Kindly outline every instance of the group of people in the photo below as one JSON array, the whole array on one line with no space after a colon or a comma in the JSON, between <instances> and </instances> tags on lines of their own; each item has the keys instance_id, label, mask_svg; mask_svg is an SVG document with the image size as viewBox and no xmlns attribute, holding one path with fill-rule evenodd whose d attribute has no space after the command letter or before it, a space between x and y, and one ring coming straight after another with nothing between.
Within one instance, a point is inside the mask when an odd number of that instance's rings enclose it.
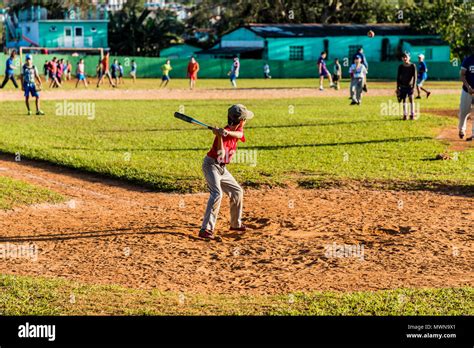
<instances>
[{"instance_id":1,"label":"group of people","mask_svg":"<svg viewBox=\"0 0 474 348\"><path fill-rule=\"evenodd\" d=\"M431 95L430 91L423 87L424 82L428 79L428 69L425 61L425 57L422 53L418 55L418 67L414 64L410 62L410 54L405 52L401 57L403 63L399 66L397 73L397 87L396 91L398 99L404 106L404 119L408 119L408 113L406 99L408 98L411 106L410 119L414 119L414 103L413 98L415 87L417 94L416 99L421 99L421 92L425 93L427 98ZM363 93L368 91L367 86L368 63L363 51L360 47L352 58L352 63L349 68L350 82L350 93L351 105L360 105L362 101L362 97ZM342 69L338 58L335 58L332 77L327 67L325 60L327 56L327 52L323 51L320 56L317 62L319 77L319 90L324 91L323 83L325 78L328 78L331 88L339 89L342 76Z\"/></svg>"},{"instance_id":2,"label":"group of people","mask_svg":"<svg viewBox=\"0 0 474 348\"><path fill-rule=\"evenodd\" d=\"M53 59L49 61L45 61L43 66L43 70L46 82L51 81L49 87L52 88L59 88L63 82L63 81L67 80L71 80L72 76L72 64L68 60L60 59L53 57Z\"/></svg>"},{"instance_id":3,"label":"group of people","mask_svg":"<svg viewBox=\"0 0 474 348\"><path fill-rule=\"evenodd\" d=\"M189 80L189 87L192 91L195 88L198 77L198 73L200 69L199 64L194 56L190 58L187 68L187 77ZM235 56L232 61L230 68L227 74L229 77L231 84L232 88L237 88L237 80L239 76L240 70L240 62L239 57ZM162 76L162 81L160 85L160 88L167 86L170 80L170 73L173 69L171 65L171 61L169 59L161 66ZM270 71L270 67L268 63L265 63L263 67L263 75L265 79L271 79Z\"/></svg>"}]
</instances>

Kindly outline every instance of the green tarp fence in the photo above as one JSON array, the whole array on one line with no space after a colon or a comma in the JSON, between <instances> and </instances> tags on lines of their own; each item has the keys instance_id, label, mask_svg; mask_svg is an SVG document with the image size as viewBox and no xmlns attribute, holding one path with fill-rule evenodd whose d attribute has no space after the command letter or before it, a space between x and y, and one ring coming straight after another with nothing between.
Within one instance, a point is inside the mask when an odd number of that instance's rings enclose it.
<instances>
[{"instance_id":1,"label":"green tarp fence","mask_svg":"<svg viewBox=\"0 0 474 348\"><path fill-rule=\"evenodd\" d=\"M270 66L272 78L317 78L317 69L316 62L310 61L284 61L278 60L268 61L247 59L241 61L240 78L263 78L263 66L267 61ZM156 78L161 77L161 66L165 63L165 58L143 57L125 57L111 57L111 63L116 58L124 67L125 76L128 76L132 59L136 61L138 67L137 76L143 78ZM232 61L227 59L203 59L199 61L200 67L199 78L226 78L231 65ZM433 80L450 80L459 78L460 62L427 62L429 78ZM369 79L395 79L399 62L369 62ZM173 78L185 78L188 59L175 59L171 61L173 69L169 75ZM94 76L99 56L84 56L87 76ZM54 56L35 54L32 59L42 75L44 62ZM73 66L73 73L75 73L76 65L80 57L61 55L54 55L59 58L70 60ZM5 62L8 56L0 53L0 76L5 73ZM343 77L348 77L348 66L342 66ZM16 64L18 68L17 73L19 73L20 62L17 57ZM328 64L328 68L332 73L332 64Z\"/></svg>"}]
</instances>

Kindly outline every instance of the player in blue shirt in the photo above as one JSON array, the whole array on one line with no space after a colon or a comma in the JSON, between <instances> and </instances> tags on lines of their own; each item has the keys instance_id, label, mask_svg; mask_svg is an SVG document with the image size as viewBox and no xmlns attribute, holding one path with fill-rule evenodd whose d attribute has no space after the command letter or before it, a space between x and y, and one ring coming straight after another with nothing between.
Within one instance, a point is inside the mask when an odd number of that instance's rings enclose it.
<instances>
[{"instance_id":1,"label":"player in blue shirt","mask_svg":"<svg viewBox=\"0 0 474 348\"><path fill-rule=\"evenodd\" d=\"M15 88L19 88L16 80L15 77L14 71L15 67L14 62L16 56L16 52L14 49L9 57L6 62L5 76L4 80L0 86L0 88L4 88L4 87L10 79L15 87Z\"/></svg>"},{"instance_id":2,"label":"player in blue shirt","mask_svg":"<svg viewBox=\"0 0 474 348\"><path fill-rule=\"evenodd\" d=\"M36 115L44 115L44 113L40 108L39 94L38 91L42 88L42 84L37 68L33 64L31 55L27 53L26 58L26 62L22 68L21 80L22 84L22 88L24 91L25 100L28 112L28 115L31 115L30 105L29 104L29 97L31 93L31 96L36 98ZM36 86L36 82L38 82L38 87Z\"/></svg>"},{"instance_id":3,"label":"player in blue shirt","mask_svg":"<svg viewBox=\"0 0 474 348\"><path fill-rule=\"evenodd\" d=\"M416 99L421 99L420 93L420 89L426 93L426 94L427 99L430 95L432 93L424 88L423 87L424 81L426 81L428 76L427 74L428 70L425 61L424 62L425 57L423 54L419 54L418 57L419 64L418 65L418 72L416 90L417 88L417 95Z\"/></svg>"},{"instance_id":4,"label":"player in blue shirt","mask_svg":"<svg viewBox=\"0 0 474 348\"><path fill-rule=\"evenodd\" d=\"M328 70L326 66L326 62L325 61L327 54L324 50L320 56L317 62L319 75L320 80L320 84L319 88L321 91L324 90L323 85L324 78L326 77L329 79L330 83L330 87L335 87L334 83L333 83L331 75Z\"/></svg>"},{"instance_id":5,"label":"player in blue shirt","mask_svg":"<svg viewBox=\"0 0 474 348\"><path fill-rule=\"evenodd\" d=\"M464 138L467 126L467 121L468 117L472 110L472 104L474 100L474 53L464 59L461 65L460 76L461 80L463 83L460 102L459 121L459 136L462 140ZM472 141L474 134L474 122L472 122L472 133L470 137L465 140Z\"/></svg>"}]
</instances>

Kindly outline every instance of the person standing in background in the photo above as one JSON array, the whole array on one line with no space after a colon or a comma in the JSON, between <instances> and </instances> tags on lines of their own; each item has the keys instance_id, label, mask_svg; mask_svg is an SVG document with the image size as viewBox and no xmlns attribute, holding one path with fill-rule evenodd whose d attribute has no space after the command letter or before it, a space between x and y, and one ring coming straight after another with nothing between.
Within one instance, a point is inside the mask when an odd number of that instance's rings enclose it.
<instances>
[{"instance_id":1,"label":"person standing in background","mask_svg":"<svg viewBox=\"0 0 474 348\"><path fill-rule=\"evenodd\" d=\"M263 67L264 77L266 79L271 79L270 71L270 67L268 63L265 63Z\"/></svg>"},{"instance_id":2,"label":"person standing in background","mask_svg":"<svg viewBox=\"0 0 474 348\"><path fill-rule=\"evenodd\" d=\"M191 57L190 61L187 68L187 76L189 79L189 84L191 91L195 88L197 77L199 70L199 64L194 57Z\"/></svg>"},{"instance_id":3,"label":"person standing in background","mask_svg":"<svg viewBox=\"0 0 474 348\"><path fill-rule=\"evenodd\" d=\"M228 74L230 77L231 84L233 88L237 88L237 86L236 81L239 75L240 69L240 65L239 58L236 56L235 56L232 63L230 71L229 70Z\"/></svg>"},{"instance_id":4,"label":"person standing in background","mask_svg":"<svg viewBox=\"0 0 474 348\"><path fill-rule=\"evenodd\" d=\"M340 89L340 81L342 77L342 69L338 58L335 58L333 70L333 82L335 85L335 89L338 90Z\"/></svg>"},{"instance_id":5,"label":"person standing in background","mask_svg":"<svg viewBox=\"0 0 474 348\"><path fill-rule=\"evenodd\" d=\"M397 75L397 95L399 102L403 102L403 121L408 119L408 109L406 101L407 96L409 98L411 111L410 114L410 120L415 120L415 108L413 95L416 82L417 78L416 65L410 62L410 55L406 52L402 54L402 59L403 63L399 65Z\"/></svg>"},{"instance_id":6,"label":"person standing in background","mask_svg":"<svg viewBox=\"0 0 474 348\"><path fill-rule=\"evenodd\" d=\"M132 59L131 64L131 68L130 75L133 81L134 84L136 81L137 69L137 65L134 59L133 61Z\"/></svg>"}]
</instances>

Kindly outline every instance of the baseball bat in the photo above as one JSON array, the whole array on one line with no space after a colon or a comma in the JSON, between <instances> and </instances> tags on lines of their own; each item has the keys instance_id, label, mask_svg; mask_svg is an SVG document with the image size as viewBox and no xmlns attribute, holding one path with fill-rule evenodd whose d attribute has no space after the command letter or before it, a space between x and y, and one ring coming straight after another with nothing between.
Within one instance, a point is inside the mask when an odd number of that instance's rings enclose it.
<instances>
[{"instance_id":1,"label":"baseball bat","mask_svg":"<svg viewBox=\"0 0 474 348\"><path fill-rule=\"evenodd\" d=\"M204 127L212 130L214 128L210 126L191 117L181 113L175 111L174 116L175 117L189 123Z\"/></svg>"}]
</instances>

